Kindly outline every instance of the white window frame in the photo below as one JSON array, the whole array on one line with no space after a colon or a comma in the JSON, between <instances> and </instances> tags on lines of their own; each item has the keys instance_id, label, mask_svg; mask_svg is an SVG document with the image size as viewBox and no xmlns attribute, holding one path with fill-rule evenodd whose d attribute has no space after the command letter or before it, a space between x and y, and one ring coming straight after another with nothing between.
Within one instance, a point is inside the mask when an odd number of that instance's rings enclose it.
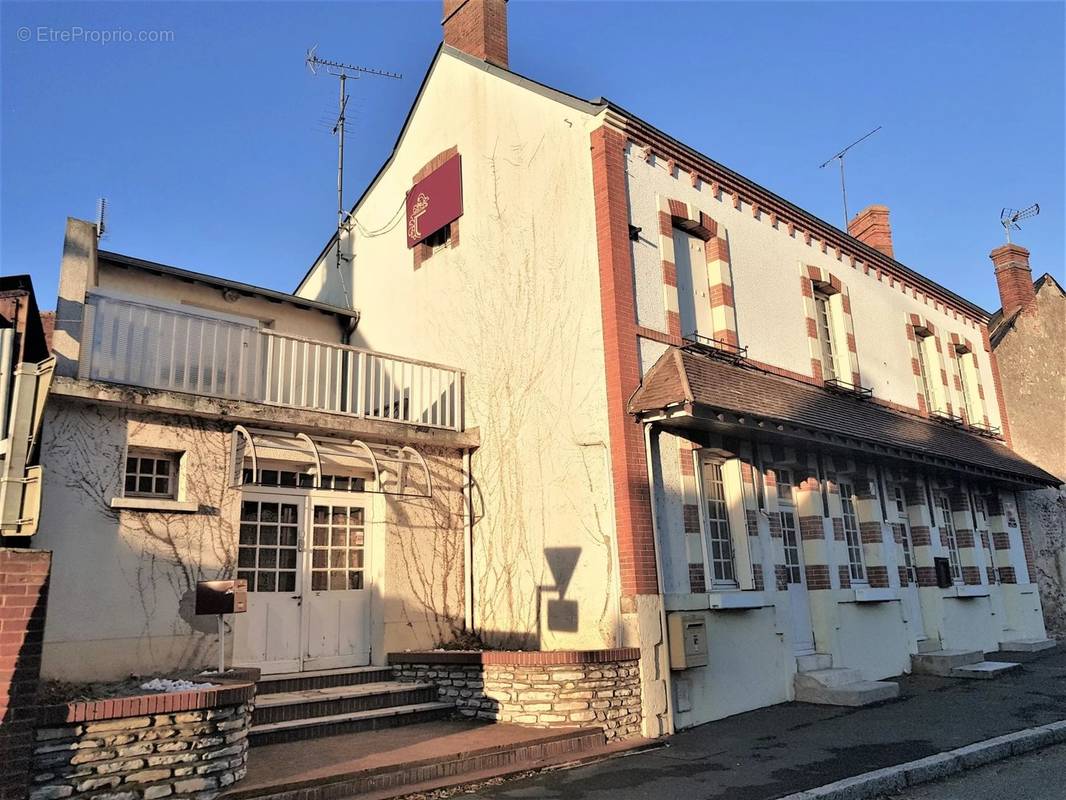
<instances>
[{"instance_id":1,"label":"white window frame","mask_svg":"<svg viewBox=\"0 0 1066 800\"><path fill-rule=\"evenodd\" d=\"M725 471L725 460L705 455L699 461L699 481L700 521L704 545L704 558L705 582L710 590L739 588L736 539L731 518ZM721 490L720 498L712 498L708 494L704 471L708 468L717 471L718 480ZM728 555L724 557L715 555L713 547L716 542L725 544L728 548ZM712 502L720 504L720 516L712 516L709 508ZM728 566L729 577L719 573L719 565ZM714 532L721 533L724 525L725 538L715 537Z\"/></svg>"},{"instance_id":2,"label":"white window frame","mask_svg":"<svg viewBox=\"0 0 1066 800\"><path fill-rule=\"evenodd\" d=\"M860 526L854 502L854 490L850 481L842 481L838 484L841 509L848 559L850 583L866 584L867 580Z\"/></svg>"},{"instance_id":3,"label":"white window frame","mask_svg":"<svg viewBox=\"0 0 1066 800\"><path fill-rule=\"evenodd\" d=\"M778 513L782 531L782 541L785 559L786 579L787 584L805 585L804 562L802 550L803 544L795 505L793 474L792 469L775 467ZM795 554L795 563L790 562L790 554L793 550ZM787 487L786 496L782 496L782 487ZM793 544L789 544L789 531L793 537Z\"/></svg>"},{"instance_id":4,"label":"white window frame","mask_svg":"<svg viewBox=\"0 0 1066 800\"><path fill-rule=\"evenodd\" d=\"M834 337L833 318L831 300L830 296L824 292L815 289L813 293L815 310L815 319L819 345L819 351L822 364L823 380L836 380L839 376L836 363L838 356L837 342Z\"/></svg>"},{"instance_id":5,"label":"white window frame","mask_svg":"<svg viewBox=\"0 0 1066 800\"><path fill-rule=\"evenodd\" d=\"M917 565L915 560L914 549L906 503L904 489L898 484L894 484L892 488L894 501L896 509L897 523L902 526L901 547L904 565L910 584L917 585Z\"/></svg>"},{"instance_id":6,"label":"white window frame","mask_svg":"<svg viewBox=\"0 0 1066 800\"><path fill-rule=\"evenodd\" d=\"M184 454L179 451L170 451L157 448L134 446L127 446L123 461L122 497L152 500L179 500L181 495L180 481ZM146 473L140 471L142 460L150 460L154 463L165 460L170 467L166 476L168 483L168 491L164 493L153 491L144 491L137 488L130 490L126 485L132 474L137 484L141 478L151 478L154 486L156 480L164 476L158 472ZM132 473L128 469L129 459L137 459L136 470Z\"/></svg>"},{"instance_id":7,"label":"white window frame","mask_svg":"<svg viewBox=\"0 0 1066 800\"><path fill-rule=\"evenodd\" d=\"M926 347L925 342L933 339L932 335L923 335L916 332L915 336L916 340L917 356L919 367L919 376L922 393L926 402L926 411L931 414L938 409L930 380L930 375L925 350Z\"/></svg>"},{"instance_id":8,"label":"white window frame","mask_svg":"<svg viewBox=\"0 0 1066 800\"><path fill-rule=\"evenodd\" d=\"M938 492L934 494L934 501L939 509L942 520L942 531L946 533L947 545L949 561L953 581L957 584L963 582L961 556L957 541L956 532L950 500L945 494Z\"/></svg>"}]
</instances>

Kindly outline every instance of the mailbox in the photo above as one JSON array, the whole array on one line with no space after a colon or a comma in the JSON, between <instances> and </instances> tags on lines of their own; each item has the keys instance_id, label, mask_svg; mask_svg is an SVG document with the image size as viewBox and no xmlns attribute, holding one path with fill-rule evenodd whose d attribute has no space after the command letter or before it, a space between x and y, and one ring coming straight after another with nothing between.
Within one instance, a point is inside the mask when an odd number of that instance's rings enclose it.
<instances>
[{"instance_id":1,"label":"mailbox","mask_svg":"<svg viewBox=\"0 0 1066 800\"><path fill-rule=\"evenodd\" d=\"M669 645L671 669L681 670L708 665L708 653L705 615L701 613L673 613L668 616Z\"/></svg>"},{"instance_id":2,"label":"mailbox","mask_svg":"<svg viewBox=\"0 0 1066 800\"><path fill-rule=\"evenodd\" d=\"M947 557L934 557L934 565L937 584L938 588L951 588L954 584L954 580L951 571L950 562Z\"/></svg>"},{"instance_id":3,"label":"mailbox","mask_svg":"<svg viewBox=\"0 0 1066 800\"><path fill-rule=\"evenodd\" d=\"M198 581L196 588L196 596L195 611L196 615L217 615L247 612L247 581L243 579L237 580Z\"/></svg>"}]
</instances>

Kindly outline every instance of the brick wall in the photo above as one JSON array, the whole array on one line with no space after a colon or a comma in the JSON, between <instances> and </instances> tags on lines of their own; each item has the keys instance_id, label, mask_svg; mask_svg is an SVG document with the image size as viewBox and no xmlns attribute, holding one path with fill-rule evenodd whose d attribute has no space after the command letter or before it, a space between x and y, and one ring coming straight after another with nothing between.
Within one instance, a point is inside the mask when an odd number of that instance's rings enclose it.
<instances>
[{"instance_id":1,"label":"brick wall","mask_svg":"<svg viewBox=\"0 0 1066 800\"><path fill-rule=\"evenodd\" d=\"M51 552L43 551L0 548L0 766L0 800L20 800L26 796L32 753L33 732L36 721L36 705L51 559Z\"/></svg>"},{"instance_id":2,"label":"brick wall","mask_svg":"<svg viewBox=\"0 0 1066 800\"><path fill-rule=\"evenodd\" d=\"M599 726L608 740L637 736L641 733L641 705L639 649L627 648L613 651L593 651L596 655L591 659L588 653L416 653L392 654L389 658L398 680L436 683L441 699L455 703L460 714L481 719L544 728L574 726ZM525 658L508 660L509 654Z\"/></svg>"},{"instance_id":3,"label":"brick wall","mask_svg":"<svg viewBox=\"0 0 1066 800\"><path fill-rule=\"evenodd\" d=\"M33 743L33 785L28 800L47 800L88 798L132 800L151 800L155 798L208 800L245 776L254 684L249 683L203 690L53 706L41 709L41 723Z\"/></svg>"}]
</instances>

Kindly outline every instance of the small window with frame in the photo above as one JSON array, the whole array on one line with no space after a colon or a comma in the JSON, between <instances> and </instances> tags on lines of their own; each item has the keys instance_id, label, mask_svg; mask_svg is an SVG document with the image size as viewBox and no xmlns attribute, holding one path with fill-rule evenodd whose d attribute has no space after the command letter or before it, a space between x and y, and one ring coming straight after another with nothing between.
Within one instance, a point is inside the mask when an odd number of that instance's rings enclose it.
<instances>
[{"instance_id":1,"label":"small window with frame","mask_svg":"<svg viewBox=\"0 0 1066 800\"><path fill-rule=\"evenodd\" d=\"M130 447L126 455L123 496L134 497L168 499L177 499L180 453Z\"/></svg>"},{"instance_id":2,"label":"small window with frame","mask_svg":"<svg viewBox=\"0 0 1066 800\"><path fill-rule=\"evenodd\" d=\"M430 234L423 240L424 244L435 250L448 244L451 237L451 224L449 223Z\"/></svg>"}]
</instances>

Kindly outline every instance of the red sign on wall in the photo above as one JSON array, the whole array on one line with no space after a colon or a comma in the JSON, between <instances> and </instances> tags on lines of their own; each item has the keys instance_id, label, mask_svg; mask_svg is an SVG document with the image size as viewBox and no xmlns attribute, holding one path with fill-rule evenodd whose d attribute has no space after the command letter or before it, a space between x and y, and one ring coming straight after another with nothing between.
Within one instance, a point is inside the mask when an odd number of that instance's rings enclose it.
<instances>
[{"instance_id":1,"label":"red sign on wall","mask_svg":"<svg viewBox=\"0 0 1066 800\"><path fill-rule=\"evenodd\" d=\"M462 199L461 156L457 154L412 187L406 198L407 244L410 249L441 228L459 218L463 212Z\"/></svg>"}]
</instances>

